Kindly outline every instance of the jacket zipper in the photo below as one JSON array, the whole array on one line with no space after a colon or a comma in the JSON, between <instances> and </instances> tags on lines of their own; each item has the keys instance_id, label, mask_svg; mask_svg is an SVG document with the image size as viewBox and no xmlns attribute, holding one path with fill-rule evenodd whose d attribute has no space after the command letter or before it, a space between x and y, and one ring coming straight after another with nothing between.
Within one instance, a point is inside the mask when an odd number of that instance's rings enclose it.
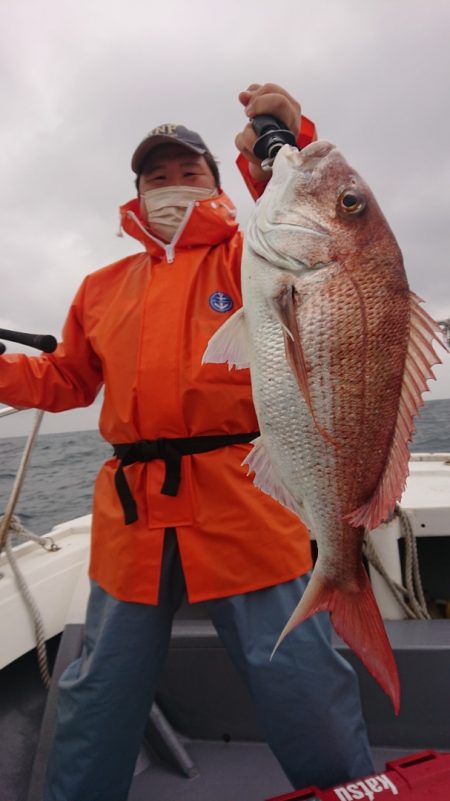
<instances>
[{"instance_id":1,"label":"jacket zipper","mask_svg":"<svg viewBox=\"0 0 450 801\"><path fill-rule=\"evenodd\" d=\"M175 256L175 247L179 240L189 220L192 213L194 207L197 201L191 201L187 207L186 212L174 237L171 242L165 244L166 258L168 263L173 263Z\"/></svg>"},{"instance_id":2,"label":"jacket zipper","mask_svg":"<svg viewBox=\"0 0 450 801\"><path fill-rule=\"evenodd\" d=\"M174 237L170 243L166 243L149 233L140 221L134 212L130 211L127 212L129 218L131 218L137 224L144 234L159 245L164 250L166 257L167 264L173 263L175 256L175 247L179 240L189 220L196 202L197 201L191 201L187 207L186 212L178 228Z\"/></svg>"}]
</instances>

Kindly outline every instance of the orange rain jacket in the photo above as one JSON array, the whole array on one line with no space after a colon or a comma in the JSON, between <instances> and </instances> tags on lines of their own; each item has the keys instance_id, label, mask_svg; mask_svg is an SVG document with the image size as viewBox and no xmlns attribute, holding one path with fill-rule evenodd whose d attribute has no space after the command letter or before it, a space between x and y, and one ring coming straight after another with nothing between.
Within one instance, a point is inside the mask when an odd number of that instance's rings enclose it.
<instances>
[{"instance_id":1,"label":"orange rain jacket","mask_svg":"<svg viewBox=\"0 0 450 801\"><path fill-rule=\"evenodd\" d=\"M19 407L35 407L54 412L91 404L103 383L106 390L100 418L100 432L109 443L128 443L136 440L258 431L258 426L252 401L249 370L228 370L227 365L200 364L209 339L226 318L241 306L240 271L242 240L230 199L223 192L217 197L196 202L176 245L164 245L150 236L140 218L137 199L120 208L123 229L144 244L144 250L87 276L73 301L63 331L63 338L54 354L29 357L19 353L0 357L0 401ZM190 602L246 592L290 580L312 567L308 532L295 516L255 487L241 464L251 446L235 445L202 454L183 456L181 486L175 498L160 493L165 468L161 460L132 464L124 470L138 507L139 520L127 527L114 483L118 460L112 457L102 467L95 483L90 574L105 590L120 600L157 604L165 527L175 526ZM244 158L237 161L253 196L263 189L252 182ZM307 144L314 136L313 125L304 119L300 143Z\"/></svg>"}]
</instances>

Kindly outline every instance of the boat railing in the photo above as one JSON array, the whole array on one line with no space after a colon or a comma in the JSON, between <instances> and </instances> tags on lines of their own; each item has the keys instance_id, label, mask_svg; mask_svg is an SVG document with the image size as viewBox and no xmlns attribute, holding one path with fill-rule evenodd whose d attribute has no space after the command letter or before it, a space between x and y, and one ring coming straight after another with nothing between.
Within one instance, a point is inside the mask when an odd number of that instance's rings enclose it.
<instances>
[{"instance_id":1,"label":"boat railing","mask_svg":"<svg viewBox=\"0 0 450 801\"><path fill-rule=\"evenodd\" d=\"M26 442L19 466L5 510L0 519L0 552L4 550L17 584L19 590L30 613L35 632L37 653L41 678L47 688L50 683L50 676L46 646L46 641L42 616L16 560L11 543L11 538L13 533L25 534L27 539L32 539L47 550L54 550L52 542L49 549L49 537L39 537L23 529L18 519L14 517L14 511L21 492L32 450L44 415L43 411L37 409L31 431ZM6 407L0 410L0 416L4 417L22 411L13 407Z\"/></svg>"},{"instance_id":2,"label":"boat railing","mask_svg":"<svg viewBox=\"0 0 450 801\"><path fill-rule=\"evenodd\" d=\"M0 418L8 416L12 414L18 413L25 410L13 407L4 407L0 409Z\"/></svg>"}]
</instances>

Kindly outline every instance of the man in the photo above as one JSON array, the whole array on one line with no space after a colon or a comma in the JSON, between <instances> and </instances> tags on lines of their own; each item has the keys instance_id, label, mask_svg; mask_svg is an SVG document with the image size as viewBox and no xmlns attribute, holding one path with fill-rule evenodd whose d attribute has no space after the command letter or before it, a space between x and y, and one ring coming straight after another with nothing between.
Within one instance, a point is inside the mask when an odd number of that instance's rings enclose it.
<instances>
[{"instance_id":1,"label":"man","mask_svg":"<svg viewBox=\"0 0 450 801\"><path fill-rule=\"evenodd\" d=\"M90 404L104 383L105 395L100 421L101 434L114 446L115 456L103 466L95 485L91 565L92 590L87 615L83 655L62 675L56 731L48 769L45 801L125 801L150 705L169 644L171 621L186 591L189 602L206 601L211 618L254 699L260 724L272 749L295 788L315 783L324 786L372 772L372 767L354 671L330 648L328 619L323 613L302 624L285 640L271 663L268 658L280 631L304 591L311 562L308 533L295 516L255 488L240 466L257 431L248 370L230 372L226 366L200 364L208 339L240 304L240 263L242 243L232 203L222 191L217 164L200 136L182 126L168 123L150 132L132 155L138 197L121 208L122 228L142 243L145 250L86 277L69 311L62 342L55 354L32 359L19 354L0 359L0 400L16 406L34 406L54 411ZM249 119L261 113L277 115L306 145L314 136L314 125L300 117L300 105L279 86L254 84L239 96ZM268 179L252 151L255 135L250 121L236 138L240 168L254 197L261 193Z\"/></svg>"}]
</instances>

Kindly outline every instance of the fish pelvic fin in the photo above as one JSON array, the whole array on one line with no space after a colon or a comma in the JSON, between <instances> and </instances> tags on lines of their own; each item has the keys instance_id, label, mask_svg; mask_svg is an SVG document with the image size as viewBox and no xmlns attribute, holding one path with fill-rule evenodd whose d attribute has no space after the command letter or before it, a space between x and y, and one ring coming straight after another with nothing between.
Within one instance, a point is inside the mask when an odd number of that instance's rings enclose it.
<instances>
[{"instance_id":1,"label":"fish pelvic fin","mask_svg":"<svg viewBox=\"0 0 450 801\"><path fill-rule=\"evenodd\" d=\"M242 307L229 317L210 339L202 359L202 364L209 363L228 363L229 369L233 367L240 369L249 367L249 343L244 308Z\"/></svg>"},{"instance_id":2,"label":"fish pelvic fin","mask_svg":"<svg viewBox=\"0 0 450 801\"><path fill-rule=\"evenodd\" d=\"M365 526L369 531L375 528L390 515L403 493L409 471L408 466L410 455L408 445L415 430L414 419L423 403L422 393L428 390L427 382L435 377L431 367L441 362L431 343L435 340L446 350L440 327L420 305L421 301L414 293L410 293L410 329L397 417L391 445L386 464L375 491L369 500L343 518L354 527Z\"/></svg>"},{"instance_id":3,"label":"fish pelvic fin","mask_svg":"<svg viewBox=\"0 0 450 801\"><path fill-rule=\"evenodd\" d=\"M338 450L338 445L331 435L322 426L317 418L311 397L309 385L308 370L296 315L296 305L298 305L298 294L293 284L285 284L282 290L273 303L274 312L283 330L286 358L310 412L315 426L322 438Z\"/></svg>"},{"instance_id":4,"label":"fish pelvic fin","mask_svg":"<svg viewBox=\"0 0 450 801\"><path fill-rule=\"evenodd\" d=\"M255 486L276 500L299 517L306 526L310 529L310 525L302 501L294 498L293 496L278 477L274 467L264 440L263 436L258 436L252 443L252 448L242 463L242 466L248 467L248 475L255 473L253 481Z\"/></svg>"},{"instance_id":5,"label":"fish pelvic fin","mask_svg":"<svg viewBox=\"0 0 450 801\"><path fill-rule=\"evenodd\" d=\"M303 621L320 611L329 611L332 623L337 634L349 645L391 700L396 716L400 708L400 683L396 663L372 589L364 567L362 565L357 581L357 588L350 591L320 576L315 569L300 602L289 619L280 636L271 655L271 659L287 634Z\"/></svg>"}]
</instances>

